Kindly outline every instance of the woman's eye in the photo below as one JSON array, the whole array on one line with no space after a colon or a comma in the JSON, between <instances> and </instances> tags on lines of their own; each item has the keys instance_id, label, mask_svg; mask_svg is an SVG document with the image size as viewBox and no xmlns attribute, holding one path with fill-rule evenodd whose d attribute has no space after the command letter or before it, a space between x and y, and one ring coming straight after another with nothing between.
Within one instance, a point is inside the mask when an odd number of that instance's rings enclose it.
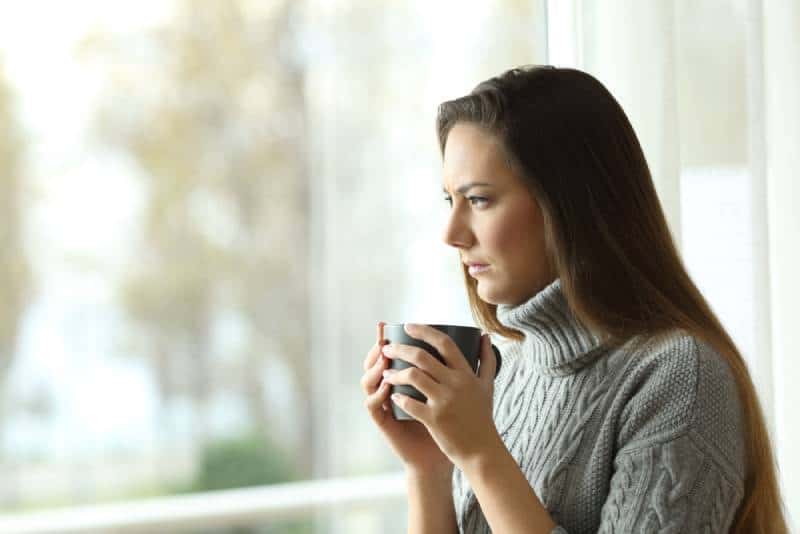
<instances>
[{"instance_id":1,"label":"woman's eye","mask_svg":"<svg viewBox=\"0 0 800 534\"><path fill-rule=\"evenodd\" d=\"M483 202L482 206L486 207L485 206L485 203L487 203L488 199L484 197L472 196L466 198L471 202L474 207L476 205L474 201ZM452 200L450 196L445 196L444 199L446 201L452 206Z\"/></svg>"}]
</instances>

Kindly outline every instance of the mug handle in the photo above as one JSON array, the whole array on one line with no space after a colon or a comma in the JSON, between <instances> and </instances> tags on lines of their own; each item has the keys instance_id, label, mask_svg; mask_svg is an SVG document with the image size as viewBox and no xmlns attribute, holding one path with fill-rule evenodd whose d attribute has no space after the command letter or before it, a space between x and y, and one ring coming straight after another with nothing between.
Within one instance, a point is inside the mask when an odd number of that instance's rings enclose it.
<instances>
[{"instance_id":1,"label":"mug handle","mask_svg":"<svg viewBox=\"0 0 800 534\"><path fill-rule=\"evenodd\" d=\"M495 378L496 378L500 371L502 363L502 359L500 351L494 344L492 344L492 348L496 357L497 364Z\"/></svg>"}]
</instances>

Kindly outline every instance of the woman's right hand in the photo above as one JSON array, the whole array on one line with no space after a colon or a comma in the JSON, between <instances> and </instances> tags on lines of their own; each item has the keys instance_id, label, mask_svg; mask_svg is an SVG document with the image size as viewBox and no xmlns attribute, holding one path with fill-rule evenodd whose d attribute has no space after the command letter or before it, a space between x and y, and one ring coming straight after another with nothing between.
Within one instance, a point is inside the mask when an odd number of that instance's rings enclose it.
<instances>
[{"instance_id":1,"label":"woman's right hand","mask_svg":"<svg viewBox=\"0 0 800 534\"><path fill-rule=\"evenodd\" d=\"M391 447L404 464L408 474L416 476L448 476L452 474L453 464L439 448L423 424L415 420L397 421L393 416L389 399L391 384L383 382L383 372L388 366L389 359L380 352L383 342L383 321L378 324L377 342L369 351L364 361L365 372L361 380L361 386L366 395L364 404L374 422L378 427Z\"/></svg>"}]
</instances>

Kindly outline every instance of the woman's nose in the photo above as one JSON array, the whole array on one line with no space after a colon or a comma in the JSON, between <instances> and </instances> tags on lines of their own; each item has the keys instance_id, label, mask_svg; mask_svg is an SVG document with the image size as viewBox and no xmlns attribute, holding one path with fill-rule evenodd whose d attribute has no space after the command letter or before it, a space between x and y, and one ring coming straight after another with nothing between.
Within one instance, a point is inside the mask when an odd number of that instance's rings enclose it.
<instances>
[{"instance_id":1,"label":"woman's nose","mask_svg":"<svg viewBox=\"0 0 800 534\"><path fill-rule=\"evenodd\" d=\"M444 243L453 247L460 248L467 246L466 241L466 236L462 233L461 233L451 226L447 226L443 234L442 239Z\"/></svg>"},{"instance_id":2,"label":"woman's nose","mask_svg":"<svg viewBox=\"0 0 800 534\"><path fill-rule=\"evenodd\" d=\"M468 246L470 231L468 227L463 222L458 220L457 217L453 216L448 221L444 229L442 237L443 242L454 247L461 247Z\"/></svg>"}]
</instances>

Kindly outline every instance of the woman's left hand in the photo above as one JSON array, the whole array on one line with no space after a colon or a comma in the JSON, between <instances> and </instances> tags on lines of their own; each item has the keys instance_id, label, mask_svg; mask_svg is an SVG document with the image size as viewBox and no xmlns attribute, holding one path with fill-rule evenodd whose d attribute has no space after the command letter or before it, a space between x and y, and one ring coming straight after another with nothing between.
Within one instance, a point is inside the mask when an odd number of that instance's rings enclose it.
<instances>
[{"instance_id":1,"label":"woman's left hand","mask_svg":"<svg viewBox=\"0 0 800 534\"><path fill-rule=\"evenodd\" d=\"M384 381L397 385L411 385L425 395L427 403L421 402L406 395L397 394L391 399L403 410L425 426L441 450L460 469L469 461L490 450L500 441L493 418L493 389L497 364L489 336L482 336L481 341L479 373L475 374L458 346L447 334L427 325L405 324L405 330L410 337L424 341L436 349L444 360L444 364L422 348L401 344L391 344L383 347L383 353L389 358L401 359L415 366L388 374L384 370Z\"/></svg>"}]
</instances>

